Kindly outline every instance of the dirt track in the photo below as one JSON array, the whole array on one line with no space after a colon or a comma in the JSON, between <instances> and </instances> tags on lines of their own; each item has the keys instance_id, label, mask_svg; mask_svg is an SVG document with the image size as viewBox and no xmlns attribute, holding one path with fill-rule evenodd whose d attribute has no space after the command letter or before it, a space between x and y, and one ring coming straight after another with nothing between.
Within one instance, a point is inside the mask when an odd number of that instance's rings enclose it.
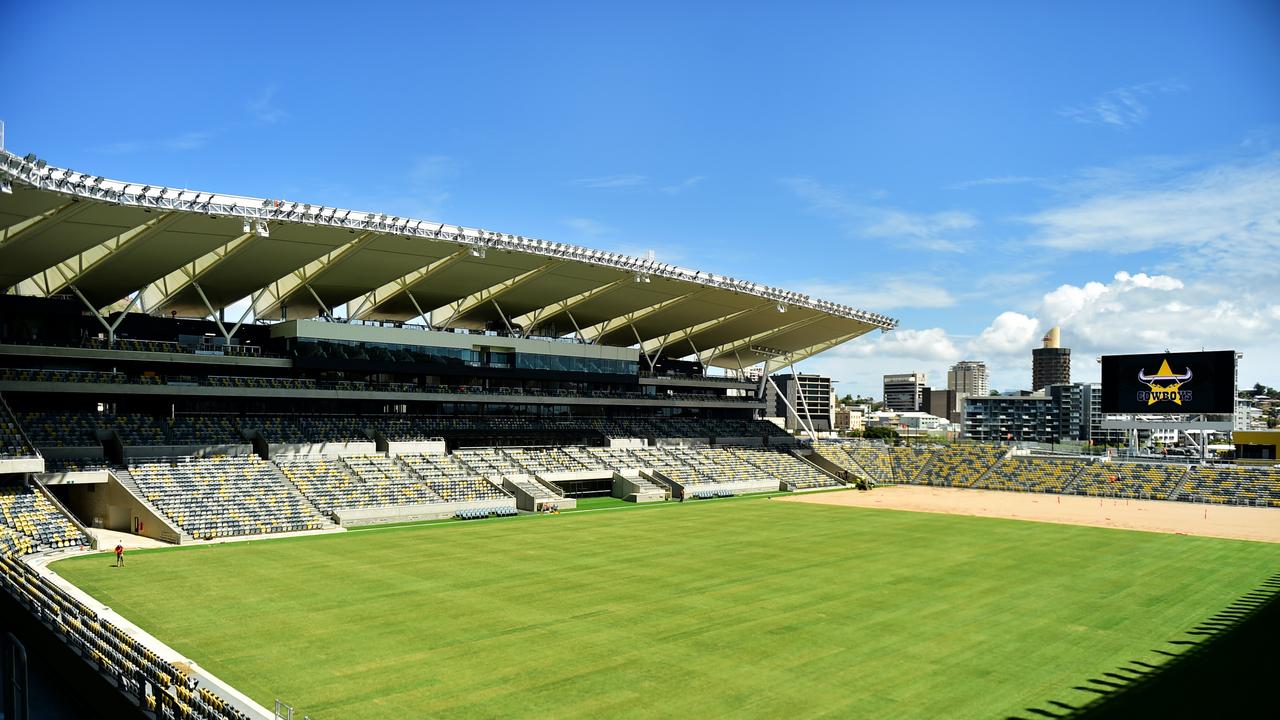
<instances>
[{"instance_id":1,"label":"dirt track","mask_svg":"<svg viewBox=\"0 0 1280 720\"><path fill-rule=\"evenodd\" d=\"M1178 502L1104 499L1085 497L918 486L888 486L867 492L855 490L773 498L779 501L890 509L1003 518L1271 542L1280 542L1280 509L1195 504Z\"/></svg>"}]
</instances>

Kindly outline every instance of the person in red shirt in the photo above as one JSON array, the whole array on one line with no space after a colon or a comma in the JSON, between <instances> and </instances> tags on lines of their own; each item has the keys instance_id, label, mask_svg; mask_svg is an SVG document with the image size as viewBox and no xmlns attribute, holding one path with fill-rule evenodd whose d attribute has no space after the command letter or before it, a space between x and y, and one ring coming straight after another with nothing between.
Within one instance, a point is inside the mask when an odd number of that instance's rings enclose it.
<instances>
[{"instance_id":1,"label":"person in red shirt","mask_svg":"<svg viewBox=\"0 0 1280 720\"><path fill-rule=\"evenodd\" d=\"M124 546L121 544L119 542L115 548L116 562L116 567L120 567L124 566Z\"/></svg>"}]
</instances>

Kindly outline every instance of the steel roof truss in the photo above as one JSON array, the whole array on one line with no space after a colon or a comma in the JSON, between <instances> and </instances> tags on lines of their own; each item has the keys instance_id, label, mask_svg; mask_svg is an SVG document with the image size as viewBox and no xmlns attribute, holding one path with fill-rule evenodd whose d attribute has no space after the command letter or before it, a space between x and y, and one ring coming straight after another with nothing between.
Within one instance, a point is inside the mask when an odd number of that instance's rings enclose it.
<instances>
[{"instance_id":1,"label":"steel roof truss","mask_svg":"<svg viewBox=\"0 0 1280 720\"><path fill-rule=\"evenodd\" d=\"M408 295L416 310L431 324L430 313L423 313L416 300L409 291L411 287L465 259L469 254L469 249L462 249L452 254L434 261L425 266L393 280L351 301L356 309L349 315L354 319L365 319L381 306L403 291Z\"/></svg>"},{"instance_id":2,"label":"steel roof truss","mask_svg":"<svg viewBox=\"0 0 1280 720\"><path fill-rule=\"evenodd\" d=\"M634 280L632 276L627 276L585 291L573 296L513 318L515 324L524 326L529 333L541 322L560 313L566 313L585 302L602 296L619 288L632 284Z\"/></svg>"},{"instance_id":3,"label":"steel roof truss","mask_svg":"<svg viewBox=\"0 0 1280 720\"><path fill-rule=\"evenodd\" d=\"M253 237L253 233L245 233L231 240L227 243L184 265L153 282L148 292L148 296L142 302L142 307L150 313L173 301L183 291L234 253L248 245L248 241Z\"/></svg>"},{"instance_id":4,"label":"steel roof truss","mask_svg":"<svg viewBox=\"0 0 1280 720\"><path fill-rule=\"evenodd\" d=\"M98 264L119 253L134 243L166 228L175 223L182 216L171 211L122 233L98 245L56 264L51 268L58 271L62 281L51 282L47 270L22 281L15 286L17 294L49 297L66 289Z\"/></svg>"},{"instance_id":5,"label":"steel roof truss","mask_svg":"<svg viewBox=\"0 0 1280 720\"><path fill-rule=\"evenodd\" d=\"M467 296L455 302L437 309L449 312L448 320L441 326L446 328L456 320L479 307L524 284L562 265L563 261L556 260L527 271Z\"/></svg>"},{"instance_id":6,"label":"steel roof truss","mask_svg":"<svg viewBox=\"0 0 1280 720\"><path fill-rule=\"evenodd\" d=\"M709 287L689 292L625 314L597 324L585 329L583 334L589 341L594 341L607 334L631 326L634 331L634 323L644 318L678 304L685 302L709 291Z\"/></svg>"},{"instance_id":7,"label":"steel roof truss","mask_svg":"<svg viewBox=\"0 0 1280 720\"><path fill-rule=\"evenodd\" d=\"M281 303L292 294L301 290L332 267L343 257L371 241L379 234L371 231L362 233L347 243L314 260L265 286L266 292L260 292L258 302L253 305L254 317L261 318L278 309ZM319 307L325 309L325 303L319 302Z\"/></svg>"}]
</instances>

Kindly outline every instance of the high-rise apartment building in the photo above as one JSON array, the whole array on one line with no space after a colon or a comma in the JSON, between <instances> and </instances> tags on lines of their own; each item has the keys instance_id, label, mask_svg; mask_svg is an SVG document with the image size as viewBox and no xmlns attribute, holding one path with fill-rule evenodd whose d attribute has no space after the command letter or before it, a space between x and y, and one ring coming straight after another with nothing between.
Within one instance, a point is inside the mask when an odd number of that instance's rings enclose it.
<instances>
[{"instance_id":1,"label":"high-rise apartment building","mask_svg":"<svg viewBox=\"0 0 1280 720\"><path fill-rule=\"evenodd\" d=\"M988 376L987 368L984 362L978 361L965 360L957 363L950 368L947 375L947 389L966 396L984 396L989 393Z\"/></svg>"}]
</instances>

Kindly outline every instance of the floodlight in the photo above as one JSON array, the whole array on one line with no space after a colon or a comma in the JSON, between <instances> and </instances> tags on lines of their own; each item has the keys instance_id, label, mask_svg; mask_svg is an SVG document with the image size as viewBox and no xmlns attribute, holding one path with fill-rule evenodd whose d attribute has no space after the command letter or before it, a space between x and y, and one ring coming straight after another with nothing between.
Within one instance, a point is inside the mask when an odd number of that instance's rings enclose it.
<instances>
[{"instance_id":1,"label":"floodlight","mask_svg":"<svg viewBox=\"0 0 1280 720\"><path fill-rule=\"evenodd\" d=\"M259 237L268 238L269 236L269 231L267 223L260 220L255 222L255 232Z\"/></svg>"},{"instance_id":2,"label":"floodlight","mask_svg":"<svg viewBox=\"0 0 1280 720\"><path fill-rule=\"evenodd\" d=\"M250 220L246 218L242 223L242 234L249 234L251 231L251 225Z\"/></svg>"},{"instance_id":3,"label":"floodlight","mask_svg":"<svg viewBox=\"0 0 1280 720\"><path fill-rule=\"evenodd\" d=\"M0 181L0 193L7 194L12 194L13 192L11 183L7 181Z\"/></svg>"}]
</instances>

